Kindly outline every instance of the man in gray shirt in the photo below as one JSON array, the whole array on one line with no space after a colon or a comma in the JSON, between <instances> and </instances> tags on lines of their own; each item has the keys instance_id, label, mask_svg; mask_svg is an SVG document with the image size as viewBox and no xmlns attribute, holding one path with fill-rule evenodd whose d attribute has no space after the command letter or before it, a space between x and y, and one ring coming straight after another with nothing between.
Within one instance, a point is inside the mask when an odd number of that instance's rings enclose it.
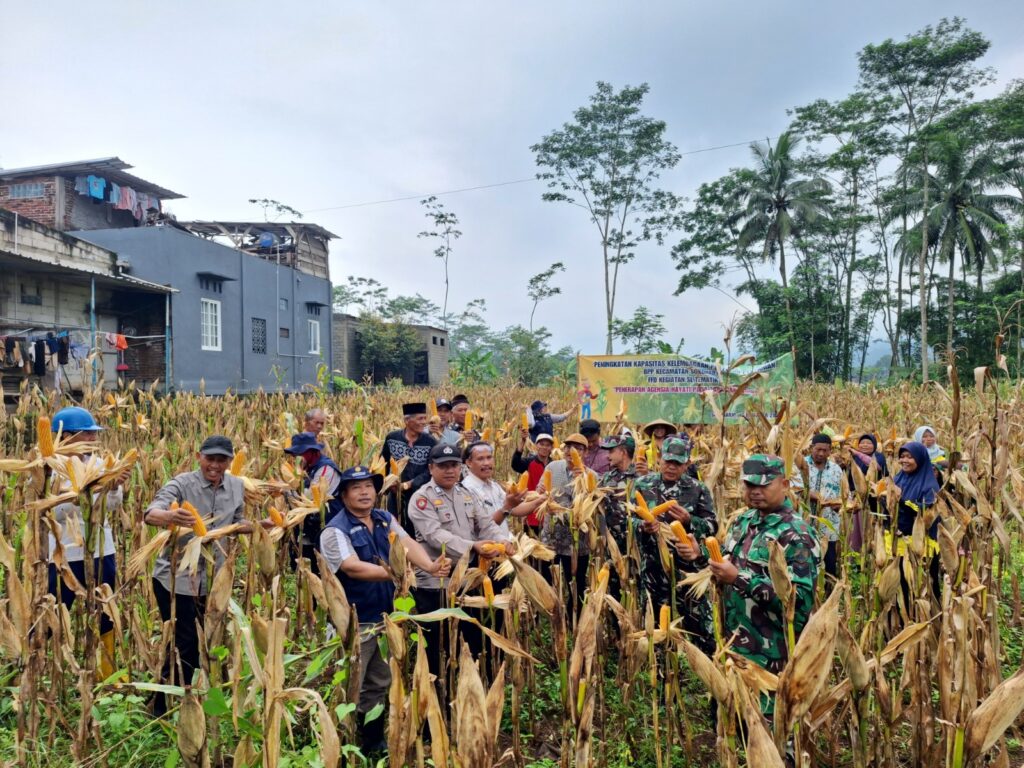
<instances>
[{"instance_id":1,"label":"man in gray shirt","mask_svg":"<svg viewBox=\"0 0 1024 768\"><path fill-rule=\"evenodd\" d=\"M185 546L195 537L192 531L194 519L191 513L181 508L171 509L172 504L189 502L197 509L209 530L236 524L243 526L242 532L252 531L252 525L244 517L244 487L241 479L225 473L235 452L231 440L215 434L204 441L197 455L199 463L198 470L177 475L159 490L144 514L143 520L147 524L159 527L180 526L174 547L165 548L157 558L153 574L152 584L163 622L170 621L173 595L175 616L174 645L181 673L178 683L170 678L179 667L171 662L174 654L169 654L162 673L164 683L191 685L194 672L200 665L199 644L196 622L203 623L208 588L206 570L201 563L195 574L172 571L172 558L180 558ZM212 543L216 570L223 565L225 559L224 540ZM166 712L166 702L161 694L155 700L154 714L160 716Z\"/></svg>"}]
</instances>

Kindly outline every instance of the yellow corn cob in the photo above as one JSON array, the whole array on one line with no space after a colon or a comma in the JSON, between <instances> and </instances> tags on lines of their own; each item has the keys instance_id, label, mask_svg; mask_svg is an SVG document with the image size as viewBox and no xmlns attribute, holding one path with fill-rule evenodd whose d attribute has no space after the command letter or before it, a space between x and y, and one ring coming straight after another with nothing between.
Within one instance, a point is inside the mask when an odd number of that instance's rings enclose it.
<instances>
[{"instance_id":1,"label":"yellow corn cob","mask_svg":"<svg viewBox=\"0 0 1024 768\"><path fill-rule=\"evenodd\" d=\"M397 532L393 531L389 531L388 536L389 544L393 545L396 540L397 540L398 536Z\"/></svg>"},{"instance_id":2,"label":"yellow corn cob","mask_svg":"<svg viewBox=\"0 0 1024 768\"><path fill-rule=\"evenodd\" d=\"M652 523L656 521L648 506L646 501L642 494L638 490L635 495L635 514L645 521Z\"/></svg>"},{"instance_id":3,"label":"yellow corn cob","mask_svg":"<svg viewBox=\"0 0 1024 768\"><path fill-rule=\"evenodd\" d=\"M597 482L596 475L589 471L586 475L586 482L587 492L593 493L596 488Z\"/></svg>"},{"instance_id":4,"label":"yellow corn cob","mask_svg":"<svg viewBox=\"0 0 1024 768\"><path fill-rule=\"evenodd\" d=\"M852 435L853 429L852 425L847 425L844 431L842 440L845 441L849 439Z\"/></svg>"},{"instance_id":5,"label":"yellow corn cob","mask_svg":"<svg viewBox=\"0 0 1024 768\"><path fill-rule=\"evenodd\" d=\"M488 607L492 607L494 602L494 593L492 581L486 574L483 578L483 591Z\"/></svg>"},{"instance_id":6,"label":"yellow corn cob","mask_svg":"<svg viewBox=\"0 0 1024 768\"><path fill-rule=\"evenodd\" d=\"M398 466L396 461L393 457L389 461L389 470L390 474L395 475L399 474Z\"/></svg>"},{"instance_id":7,"label":"yellow corn cob","mask_svg":"<svg viewBox=\"0 0 1024 768\"><path fill-rule=\"evenodd\" d=\"M542 484L547 492L550 493L552 489L552 479L550 471L546 469L542 476Z\"/></svg>"},{"instance_id":8,"label":"yellow corn cob","mask_svg":"<svg viewBox=\"0 0 1024 768\"><path fill-rule=\"evenodd\" d=\"M486 542L481 548L483 556L490 559L495 558L505 553L504 546L499 543L493 542Z\"/></svg>"},{"instance_id":9,"label":"yellow corn cob","mask_svg":"<svg viewBox=\"0 0 1024 768\"><path fill-rule=\"evenodd\" d=\"M516 491L519 493L524 493L528 488L529 480L529 476L528 472L523 472L520 476L518 482L516 486Z\"/></svg>"},{"instance_id":10,"label":"yellow corn cob","mask_svg":"<svg viewBox=\"0 0 1024 768\"><path fill-rule=\"evenodd\" d=\"M689 537L685 529L680 521L675 520L670 523L669 527L680 542L689 543Z\"/></svg>"},{"instance_id":11,"label":"yellow corn cob","mask_svg":"<svg viewBox=\"0 0 1024 768\"><path fill-rule=\"evenodd\" d=\"M610 570L608 563L607 562L602 565L599 571L597 579L597 586L599 587L607 584L609 578Z\"/></svg>"},{"instance_id":12,"label":"yellow corn cob","mask_svg":"<svg viewBox=\"0 0 1024 768\"><path fill-rule=\"evenodd\" d=\"M208 533L207 528L198 511L189 501L183 501L180 507L187 511L193 516L194 520L192 528L195 535L199 537L205 536Z\"/></svg>"},{"instance_id":13,"label":"yellow corn cob","mask_svg":"<svg viewBox=\"0 0 1024 768\"><path fill-rule=\"evenodd\" d=\"M464 429L466 431L471 431L473 428L474 419L472 411L467 411L466 416L465 414Z\"/></svg>"},{"instance_id":14,"label":"yellow corn cob","mask_svg":"<svg viewBox=\"0 0 1024 768\"><path fill-rule=\"evenodd\" d=\"M432 419L439 416L437 408L436 402L433 398L429 398L427 404L428 404L429 415Z\"/></svg>"},{"instance_id":15,"label":"yellow corn cob","mask_svg":"<svg viewBox=\"0 0 1024 768\"><path fill-rule=\"evenodd\" d=\"M273 506L269 506L269 515L271 520L276 526L280 527L284 527L285 523L285 519L277 508Z\"/></svg>"},{"instance_id":16,"label":"yellow corn cob","mask_svg":"<svg viewBox=\"0 0 1024 768\"><path fill-rule=\"evenodd\" d=\"M722 556L718 540L714 536L710 536L705 539L705 545L708 551L710 560L713 562L723 562Z\"/></svg>"},{"instance_id":17,"label":"yellow corn cob","mask_svg":"<svg viewBox=\"0 0 1024 768\"><path fill-rule=\"evenodd\" d=\"M668 633L671 617L671 612L670 608L667 604L663 604L660 609L659 624L659 629L663 632Z\"/></svg>"},{"instance_id":18,"label":"yellow corn cob","mask_svg":"<svg viewBox=\"0 0 1024 768\"><path fill-rule=\"evenodd\" d=\"M237 477L241 475L243 471L246 458L244 450L240 449L234 456L229 469L229 473Z\"/></svg>"},{"instance_id":19,"label":"yellow corn cob","mask_svg":"<svg viewBox=\"0 0 1024 768\"><path fill-rule=\"evenodd\" d=\"M583 462L578 451L575 447L570 447L569 454L570 464L574 470L583 470Z\"/></svg>"},{"instance_id":20,"label":"yellow corn cob","mask_svg":"<svg viewBox=\"0 0 1024 768\"><path fill-rule=\"evenodd\" d=\"M50 420L43 416L39 416L37 423L37 433L39 449L43 457L47 458L54 455L54 445L51 430Z\"/></svg>"},{"instance_id":21,"label":"yellow corn cob","mask_svg":"<svg viewBox=\"0 0 1024 768\"><path fill-rule=\"evenodd\" d=\"M554 436L552 437L553 443L553 449L558 449L560 446L560 442L557 437L558 436Z\"/></svg>"},{"instance_id":22,"label":"yellow corn cob","mask_svg":"<svg viewBox=\"0 0 1024 768\"><path fill-rule=\"evenodd\" d=\"M520 422L522 430L529 430L529 422L527 414L525 412L521 414L521 422Z\"/></svg>"},{"instance_id":23,"label":"yellow corn cob","mask_svg":"<svg viewBox=\"0 0 1024 768\"><path fill-rule=\"evenodd\" d=\"M666 513L675 506L676 502L672 501L667 501L658 505L650 510L653 517L657 518L659 516Z\"/></svg>"},{"instance_id":24,"label":"yellow corn cob","mask_svg":"<svg viewBox=\"0 0 1024 768\"><path fill-rule=\"evenodd\" d=\"M106 393L106 402L111 406L116 406L116 400L111 393Z\"/></svg>"},{"instance_id":25,"label":"yellow corn cob","mask_svg":"<svg viewBox=\"0 0 1024 768\"><path fill-rule=\"evenodd\" d=\"M491 442L492 436L492 431L490 427L484 429L480 439L485 442Z\"/></svg>"},{"instance_id":26,"label":"yellow corn cob","mask_svg":"<svg viewBox=\"0 0 1024 768\"><path fill-rule=\"evenodd\" d=\"M314 506L320 507L323 503L323 492L322 487L318 482L311 487L311 495Z\"/></svg>"}]
</instances>

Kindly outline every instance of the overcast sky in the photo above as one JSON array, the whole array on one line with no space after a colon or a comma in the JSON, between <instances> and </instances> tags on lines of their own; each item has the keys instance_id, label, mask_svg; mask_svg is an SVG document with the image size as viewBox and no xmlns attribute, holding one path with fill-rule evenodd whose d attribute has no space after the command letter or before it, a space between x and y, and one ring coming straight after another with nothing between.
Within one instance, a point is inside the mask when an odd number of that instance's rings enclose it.
<instances>
[{"instance_id":1,"label":"overcast sky","mask_svg":"<svg viewBox=\"0 0 1024 768\"><path fill-rule=\"evenodd\" d=\"M844 97L856 83L856 54L865 44L899 37L958 13L993 42L985 63L998 69L999 84L1024 75L1024 1L996 0L970 4L931 0L864 0L858 3L790 2L516 2L293 2L178 0L166 3L49 1L0 5L0 68L5 86L0 124L0 165L7 168L118 155L135 166L133 173L188 196L168 206L181 219L258 219L263 214L246 200L266 196L289 204L340 236L332 245L331 272L336 284L350 274L377 278L395 294L421 293L440 304L444 283L430 241L416 239L426 223L418 200L361 206L355 204L531 178L536 172L530 145L569 119L593 92L596 80L652 86L644 112L668 122L668 137L684 152L775 136L787 126L786 109L815 99ZM569 268L560 278L563 294L540 308L536 322L552 329L554 347L568 345L584 353L604 352L604 314L598 241L582 210L541 200L542 183L530 181L442 197L460 219L463 234L452 257L451 310L484 297L492 327L528 323L527 278L559 260ZM686 337L685 353L701 353L720 341L723 324L741 307L717 291L673 296L676 279L668 248L646 247L622 277L616 314L625 317L641 304L665 315L670 338ZM748 161L749 149L740 146L688 155L664 182L682 195Z\"/></svg>"}]
</instances>

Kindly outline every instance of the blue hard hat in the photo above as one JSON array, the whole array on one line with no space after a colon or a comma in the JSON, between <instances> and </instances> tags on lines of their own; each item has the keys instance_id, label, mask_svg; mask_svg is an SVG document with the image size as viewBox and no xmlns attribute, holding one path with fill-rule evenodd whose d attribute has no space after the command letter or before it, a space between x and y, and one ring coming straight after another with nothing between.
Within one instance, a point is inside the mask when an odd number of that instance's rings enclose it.
<instances>
[{"instance_id":1,"label":"blue hard hat","mask_svg":"<svg viewBox=\"0 0 1024 768\"><path fill-rule=\"evenodd\" d=\"M98 425L90 412L83 408L74 406L64 408L55 413L51 421L51 431L55 433L62 431L66 433L103 431L103 428Z\"/></svg>"},{"instance_id":2,"label":"blue hard hat","mask_svg":"<svg viewBox=\"0 0 1024 768\"><path fill-rule=\"evenodd\" d=\"M340 475L338 490L342 492L349 483L360 480L372 480L376 491L379 495L383 486L384 478L379 474L371 472L367 466L360 465L345 469Z\"/></svg>"}]
</instances>

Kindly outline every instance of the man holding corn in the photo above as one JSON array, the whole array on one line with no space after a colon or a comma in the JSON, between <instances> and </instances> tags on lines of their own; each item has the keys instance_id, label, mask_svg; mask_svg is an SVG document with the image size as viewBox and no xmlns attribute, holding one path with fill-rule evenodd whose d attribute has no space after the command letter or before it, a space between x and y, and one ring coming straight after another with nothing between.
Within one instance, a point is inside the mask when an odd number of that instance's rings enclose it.
<instances>
[{"instance_id":1,"label":"man holding corn","mask_svg":"<svg viewBox=\"0 0 1024 768\"><path fill-rule=\"evenodd\" d=\"M636 490L652 509L660 506L664 510L654 522L638 522L642 535L637 537L640 560L640 571L642 588L655 607L671 604L673 583L679 580L676 571L696 572L707 563L703 557L688 559L669 549L669 562L663 561L659 540L664 526L677 520L689 534L702 540L717 533L718 524L710 491L702 482L693 479L687 472L690 456L690 443L676 436L665 437L661 447L660 472L640 477L636 482ZM710 606L706 598L690 596L683 588L675 591L676 609L684 619L683 628L692 635L694 643L707 652L714 652Z\"/></svg>"},{"instance_id":2,"label":"man holding corn","mask_svg":"<svg viewBox=\"0 0 1024 768\"><path fill-rule=\"evenodd\" d=\"M177 560L193 537L221 527L238 524L241 532L249 532L253 528L244 515L244 486L242 480L226 472L234 453L232 441L225 436L215 435L204 440L197 454L199 470L178 474L159 490L143 516L144 523L159 527L177 528L172 545L163 549L156 560L152 581L152 586L163 621L171 621L173 603L175 621L173 642L178 664L171 665L174 654L168 654L162 674L164 683L191 684L194 672L200 665L199 640L196 622L203 623L208 589L206 568L200 567L193 573L177 570ZM220 540L212 544L216 570L224 564L226 553ZM154 712L159 717L167 711L163 695L157 695ZM265 527L272 527L270 520L262 522ZM200 520L189 508L196 509Z\"/></svg>"},{"instance_id":3,"label":"man holding corn","mask_svg":"<svg viewBox=\"0 0 1024 768\"><path fill-rule=\"evenodd\" d=\"M769 572L770 544L774 541L782 547L789 576L795 590L794 632L797 637L807 622L813 609L819 545L813 530L795 510L789 498L789 481L785 475L784 461L779 456L756 454L747 459L742 466L745 499L749 509L738 516L729 529L722 551L724 559L710 562L711 574L722 587L724 604L724 633L726 637L735 636L732 649L776 675L782 671L788 659L786 609L776 592Z\"/></svg>"},{"instance_id":4,"label":"man holding corn","mask_svg":"<svg viewBox=\"0 0 1024 768\"><path fill-rule=\"evenodd\" d=\"M600 477L599 486L614 489L604 500L603 509L606 528L612 535L619 547L621 553L626 554L628 522L628 514L625 507L626 500L632 498L634 486L638 478L637 468L634 463L634 457L636 446L635 438L629 433L607 437L601 441L600 447L608 451L611 468Z\"/></svg>"}]
</instances>

